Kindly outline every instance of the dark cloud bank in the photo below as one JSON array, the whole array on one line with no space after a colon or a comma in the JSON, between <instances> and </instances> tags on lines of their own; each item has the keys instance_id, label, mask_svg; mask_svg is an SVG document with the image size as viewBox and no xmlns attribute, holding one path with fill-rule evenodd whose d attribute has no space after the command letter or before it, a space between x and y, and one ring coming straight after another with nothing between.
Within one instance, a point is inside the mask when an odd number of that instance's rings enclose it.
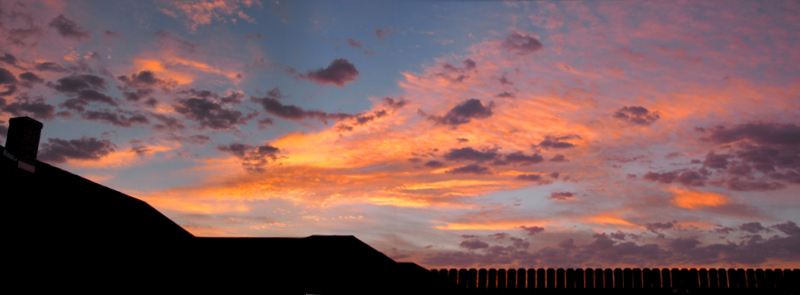
<instances>
[{"instance_id":1,"label":"dark cloud bank","mask_svg":"<svg viewBox=\"0 0 800 295\"><path fill-rule=\"evenodd\" d=\"M634 265L641 267L657 267L674 264L691 265L712 265L737 267L757 266L769 260L792 262L800 261L800 228L792 220L765 228L760 224L746 223L739 228L746 233L739 242L703 243L695 237L663 238L661 243L648 243L642 244L626 240L626 236L639 236L620 232L609 234L594 234L590 243L578 245L573 238L564 239L555 247L547 247L534 251L527 250L529 244L522 243L521 239L510 237L511 246L492 245L473 236L459 245L469 251L457 251L439 252L426 256L420 263L429 267L447 266L452 267L469 267L477 265L496 264L571 268L580 267L605 267L623 264ZM672 228L672 223L654 223L647 226L653 230L663 230ZM539 227L521 228L530 235L544 232L544 228ZM773 232L767 237L760 235L769 233Z\"/></svg>"},{"instance_id":2,"label":"dark cloud bank","mask_svg":"<svg viewBox=\"0 0 800 295\"><path fill-rule=\"evenodd\" d=\"M761 123L761 122L734 125L730 127L718 126L711 128L696 128L705 134L702 141L720 146L728 152L709 151L704 160L693 160L692 163L702 163L703 167L695 170L686 169L664 172L649 172L643 176L645 180L667 184L675 182L688 186L700 187L710 183L714 186L721 186L734 191L770 191L784 189L792 185L800 184L800 128L794 124Z\"/></svg>"},{"instance_id":3,"label":"dark cloud bank","mask_svg":"<svg viewBox=\"0 0 800 295\"><path fill-rule=\"evenodd\" d=\"M356 81L356 77L359 75L359 71L355 67L348 59L334 59L328 67L319 69L314 71L310 71L304 74L297 75L296 78L301 79L305 79L322 85L329 84L333 84L340 87L344 87L344 83Z\"/></svg>"},{"instance_id":4,"label":"dark cloud bank","mask_svg":"<svg viewBox=\"0 0 800 295\"><path fill-rule=\"evenodd\" d=\"M55 163L61 163L65 162L69 159L86 160L97 160L105 156L114 151L115 145L108 140L100 140L90 137L84 137L79 139L66 140L58 138L51 138L47 139L47 143L43 143L37 157L40 161Z\"/></svg>"},{"instance_id":5,"label":"dark cloud bank","mask_svg":"<svg viewBox=\"0 0 800 295\"><path fill-rule=\"evenodd\" d=\"M484 119L489 117L493 114L492 109L495 103L491 102L484 106L480 100L472 98L474 99L469 99L455 106L443 116L428 115L421 111L419 111L421 115L438 124L455 126L468 123L475 119Z\"/></svg>"},{"instance_id":6,"label":"dark cloud bank","mask_svg":"<svg viewBox=\"0 0 800 295\"><path fill-rule=\"evenodd\" d=\"M243 165L247 171L254 172L263 172L265 167L270 160L273 161L277 160L277 155L280 151L279 149L268 144L266 144L259 146L254 146L238 143L232 143L228 145L218 145L217 149L231 154L242 160Z\"/></svg>"}]
</instances>

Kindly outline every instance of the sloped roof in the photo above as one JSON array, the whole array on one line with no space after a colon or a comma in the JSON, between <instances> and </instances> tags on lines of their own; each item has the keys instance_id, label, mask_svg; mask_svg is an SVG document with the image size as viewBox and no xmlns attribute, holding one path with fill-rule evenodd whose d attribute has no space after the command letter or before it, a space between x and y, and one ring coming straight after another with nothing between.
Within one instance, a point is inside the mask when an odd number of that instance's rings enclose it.
<instances>
[{"instance_id":1,"label":"sloped roof","mask_svg":"<svg viewBox=\"0 0 800 295\"><path fill-rule=\"evenodd\" d=\"M15 168L8 158L2 156L4 163L2 167L5 179L2 190L6 192L4 198L19 207L35 210L38 216L20 217L34 224L42 223L41 234L50 233L62 236L71 236L87 238L150 239L178 239L193 238L194 236L145 202L43 162L36 160L36 171L32 174ZM0 145L0 154L5 149Z\"/></svg>"},{"instance_id":2,"label":"sloped roof","mask_svg":"<svg viewBox=\"0 0 800 295\"><path fill-rule=\"evenodd\" d=\"M112 284L134 284L153 287L156 281L183 290L206 291L290 290L317 293L337 292L362 293L380 289L383 294L416 286L419 280L408 276L427 276L427 270L411 263L398 263L353 236L313 236L301 238L197 238L145 202L40 161L35 162L35 174L17 168L17 162L0 155L0 187L8 213L3 216L10 230L6 244L12 245L10 264L17 268L16 279L47 277L82 287L88 287L102 281ZM399 286L392 283L398 281L407 281Z\"/></svg>"}]
</instances>

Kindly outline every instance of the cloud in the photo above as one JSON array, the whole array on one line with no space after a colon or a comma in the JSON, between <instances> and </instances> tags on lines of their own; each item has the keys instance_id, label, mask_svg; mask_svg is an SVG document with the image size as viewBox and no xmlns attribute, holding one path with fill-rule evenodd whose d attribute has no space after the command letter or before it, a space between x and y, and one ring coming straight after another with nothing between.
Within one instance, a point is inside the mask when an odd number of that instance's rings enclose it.
<instances>
[{"instance_id":1,"label":"cloud","mask_svg":"<svg viewBox=\"0 0 800 295\"><path fill-rule=\"evenodd\" d=\"M737 230L735 228L727 227L723 227L719 225L717 226L719 227L713 230L714 233L725 234L730 234L730 232L735 231Z\"/></svg>"},{"instance_id":2,"label":"cloud","mask_svg":"<svg viewBox=\"0 0 800 295\"><path fill-rule=\"evenodd\" d=\"M174 81L169 81L158 78L156 76L152 71L144 70L138 73L134 73L129 76L120 75L116 78L123 83L122 89L128 87L140 89L152 88L153 87L173 87L178 83Z\"/></svg>"},{"instance_id":3,"label":"cloud","mask_svg":"<svg viewBox=\"0 0 800 295\"><path fill-rule=\"evenodd\" d=\"M645 225L647 229L648 230L654 232L654 233L660 230L663 230L673 228L674 224L673 222L668 222L660 223L662 222L657 222L655 223L646 223Z\"/></svg>"},{"instance_id":4,"label":"cloud","mask_svg":"<svg viewBox=\"0 0 800 295\"><path fill-rule=\"evenodd\" d=\"M727 169L728 162L728 158L732 158L732 155L717 155L712 151L707 154L705 159L703 162L704 167L708 167L718 169Z\"/></svg>"},{"instance_id":5,"label":"cloud","mask_svg":"<svg viewBox=\"0 0 800 295\"><path fill-rule=\"evenodd\" d=\"M546 136L544 140L538 144L538 147L546 149L566 149L575 147L576 145L569 142L561 141L563 140L576 138L581 140L581 137L577 135L569 135L565 136L558 137L552 136Z\"/></svg>"},{"instance_id":6,"label":"cloud","mask_svg":"<svg viewBox=\"0 0 800 295\"><path fill-rule=\"evenodd\" d=\"M242 6L249 7L256 5L260 7L263 5L260 1L244 0L213 1L205 0L200 0L198 1L186 1L170 3L172 10L165 8L158 9L164 14L181 21L194 32L198 26L210 24L213 20L224 22L231 21L235 23L237 17L250 23L254 23L256 21L242 10Z\"/></svg>"},{"instance_id":7,"label":"cloud","mask_svg":"<svg viewBox=\"0 0 800 295\"><path fill-rule=\"evenodd\" d=\"M784 184L776 182L760 181L751 181L742 179L738 177L734 177L727 181L728 189L736 191L769 191L782 189L786 187Z\"/></svg>"},{"instance_id":8,"label":"cloud","mask_svg":"<svg viewBox=\"0 0 800 295\"><path fill-rule=\"evenodd\" d=\"M490 102L485 106L477 99L469 99L454 107L443 116L436 116L432 115L427 117L438 124L451 125L455 126L468 123L473 119L484 119L489 117L493 114L492 109L494 106L494 102Z\"/></svg>"},{"instance_id":9,"label":"cloud","mask_svg":"<svg viewBox=\"0 0 800 295\"><path fill-rule=\"evenodd\" d=\"M105 37L110 38L122 38L122 36L119 32L115 31L105 30L103 34Z\"/></svg>"},{"instance_id":10,"label":"cloud","mask_svg":"<svg viewBox=\"0 0 800 295\"><path fill-rule=\"evenodd\" d=\"M47 25L56 29L61 36L68 38L79 40L91 40L91 35L90 37L89 31L85 31L74 21L67 18L62 15L58 15L58 16L52 19Z\"/></svg>"},{"instance_id":11,"label":"cloud","mask_svg":"<svg viewBox=\"0 0 800 295\"><path fill-rule=\"evenodd\" d=\"M453 72L462 73L473 70L476 68L477 64L473 59L468 58L463 61L462 60L463 67L457 67L447 63L444 64L443 67L446 71Z\"/></svg>"},{"instance_id":12,"label":"cloud","mask_svg":"<svg viewBox=\"0 0 800 295\"><path fill-rule=\"evenodd\" d=\"M193 53L197 50L195 49L201 44L197 43L191 42L185 39L170 32L164 30L160 30L155 33L155 36L163 42L166 42L174 44L186 51L186 52Z\"/></svg>"},{"instance_id":13,"label":"cloud","mask_svg":"<svg viewBox=\"0 0 800 295\"><path fill-rule=\"evenodd\" d=\"M560 248L567 249L576 249L577 247L574 242L574 239L572 238L568 238L561 241L557 244Z\"/></svg>"},{"instance_id":14,"label":"cloud","mask_svg":"<svg viewBox=\"0 0 800 295\"><path fill-rule=\"evenodd\" d=\"M498 158L498 153L494 150L477 151L470 147L464 147L466 148L455 149L451 149L449 152L445 153L444 158L449 161L472 161L481 162Z\"/></svg>"},{"instance_id":15,"label":"cloud","mask_svg":"<svg viewBox=\"0 0 800 295\"><path fill-rule=\"evenodd\" d=\"M685 251L690 250L695 248L702 243L695 237L691 237L689 238L678 238L670 241L669 246L672 250L677 251Z\"/></svg>"},{"instance_id":16,"label":"cloud","mask_svg":"<svg viewBox=\"0 0 800 295\"><path fill-rule=\"evenodd\" d=\"M520 226L520 228L526 231L528 235L532 236L542 232L545 230L543 227L535 226L532 227Z\"/></svg>"},{"instance_id":17,"label":"cloud","mask_svg":"<svg viewBox=\"0 0 800 295\"><path fill-rule=\"evenodd\" d=\"M165 131L167 130L172 131L176 131L180 130L185 129L185 125L178 119L162 114L154 113L150 115L155 118L161 122L161 124L156 124L152 127L156 130L161 131Z\"/></svg>"},{"instance_id":18,"label":"cloud","mask_svg":"<svg viewBox=\"0 0 800 295\"><path fill-rule=\"evenodd\" d=\"M556 154L553 158L550 159L550 161L555 162L565 162L569 161L565 156L560 154Z\"/></svg>"},{"instance_id":19,"label":"cloud","mask_svg":"<svg viewBox=\"0 0 800 295\"><path fill-rule=\"evenodd\" d=\"M21 81L20 85L27 88L32 88L35 84L40 83L44 83L44 79L41 78L35 74L31 72L26 72L19 74L19 76L18 76Z\"/></svg>"},{"instance_id":20,"label":"cloud","mask_svg":"<svg viewBox=\"0 0 800 295\"><path fill-rule=\"evenodd\" d=\"M521 174L519 175L514 179L524 181L534 182L540 185L548 184L552 183L552 180L548 179L547 179L540 174L532 173L528 174ZM554 172L550 174L551 178L555 178L554 179L558 177L558 172Z\"/></svg>"},{"instance_id":21,"label":"cloud","mask_svg":"<svg viewBox=\"0 0 800 295\"><path fill-rule=\"evenodd\" d=\"M489 246L490 245L486 243L476 239L472 240L468 240L462 241L459 245L460 247L465 248L470 250L483 249L488 248Z\"/></svg>"},{"instance_id":22,"label":"cloud","mask_svg":"<svg viewBox=\"0 0 800 295\"><path fill-rule=\"evenodd\" d=\"M354 39L350 38L349 37L346 41L347 44L353 47L357 48L361 48L361 42L359 41L355 41Z\"/></svg>"},{"instance_id":23,"label":"cloud","mask_svg":"<svg viewBox=\"0 0 800 295\"><path fill-rule=\"evenodd\" d=\"M49 71L53 72L62 73L68 72L70 71L59 64L60 63L54 62L39 62L34 65L35 69L39 71Z\"/></svg>"},{"instance_id":24,"label":"cloud","mask_svg":"<svg viewBox=\"0 0 800 295\"><path fill-rule=\"evenodd\" d=\"M526 166L544 161L544 159L540 154L525 155L522 151L518 151L504 156L504 160L500 161L495 161L494 164L496 165L519 164Z\"/></svg>"},{"instance_id":25,"label":"cloud","mask_svg":"<svg viewBox=\"0 0 800 295\"><path fill-rule=\"evenodd\" d=\"M675 181L687 186L704 186L705 182L708 178L703 174L696 171L673 171L662 173L649 172L642 177L646 180L657 182L665 184L669 184Z\"/></svg>"},{"instance_id":26,"label":"cloud","mask_svg":"<svg viewBox=\"0 0 800 295\"><path fill-rule=\"evenodd\" d=\"M0 85L13 85L17 83L18 81L14 74L4 68L0 68Z\"/></svg>"},{"instance_id":27,"label":"cloud","mask_svg":"<svg viewBox=\"0 0 800 295\"><path fill-rule=\"evenodd\" d=\"M426 167L433 168L441 168L445 166L447 166L443 163L435 160L432 160L427 162L423 165Z\"/></svg>"},{"instance_id":28,"label":"cloud","mask_svg":"<svg viewBox=\"0 0 800 295\"><path fill-rule=\"evenodd\" d=\"M81 114L81 117L86 120L94 121L111 124L115 126L122 127L131 127L136 124L149 124L149 120L144 115L138 114L133 114L128 116L121 114L118 112L112 112L107 109L103 109L98 111L90 110L86 111Z\"/></svg>"},{"instance_id":29,"label":"cloud","mask_svg":"<svg viewBox=\"0 0 800 295\"><path fill-rule=\"evenodd\" d=\"M283 97L277 87L268 92L268 93L264 98L251 97L251 102L259 103L263 107L264 111L270 114L286 120L292 120L315 119L327 124L327 120L341 120L353 118L355 115L340 113L327 113L323 111L307 111L294 105L284 105L279 99Z\"/></svg>"},{"instance_id":30,"label":"cloud","mask_svg":"<svg viewBox=\"0 0 800 295\"><path fill-rule=\"evenodd\" d=\"M505 40L501 43L501 47L506 50L520 55L534 53L543 49L543 45L535 38L531 36L521 34L517 32L512 32L506 36Z\"/></svg>"},{"instance_id":31,"label":"cloud","mask_svg":"<svg viewBox=\"0 0 800 295\"><path fill-rule=\"evenodd\" d=\"M747 139L755 143L766 145L800 145L800 127L793 124L786 124L764 123L752 123L740 124L730 128L726 128L723 126L718 126L712 130L711 134L705 139L711 142L719 144L726 144Z\"/></svg>"},{"instance_id":32,"label":"cloud","mask_svg":"<svg viewBox=\"0 0 800 295\"><path fill-rule=\"evenodd\" d=\"M110 140L99 140L96 138L85 136L79 139L66 140L58 138L47 138L48 143L43 143L37 158L42 161L57 163L63 163L70 159L85 160L98 160L103 157L114 151L115 146Z\"/></svg>"},{"instance_id":33,"label":"cloud","mask_svg":"<svg viewBox=\"0 0 800 295\"><path fill-rule=\"evenodd\" d=\"M782 232L790 236L800 236L800 227L798 227L795 223L791 221L787 221L786 223L773 225L772 227L776 228Z\"/></svg>"},{"instance_id":34,"label":"cloud","mask_svg":"<svg viewBox=\"0 0 800 295\"><path fill-rule=\"evenodd\" d=\"M512 93L510 93L505 91L499 94L495 95L495 97L502 98L513 98L516 96Z\"/></svg>"},{"instance_id":35,"label":"cloud","mask_svg":"<svg viewBox=\"0 0 800 295\"><path fill-rule=\"evenodd\" d=\"M15 66L17 65L17 58L13 55L9 53L4 53L0 59L0 61L10 65Z\"/></svg>"},{"instance_id":36,"label":"cloud","mask_svg":"<svg viewBox=\"0 0 800 295\"><path fill-rule=\"evenodd\" d=\"M64 102L58 105L78 112L84 112L86 107L89 103L94 102L104 103L113 106L117 106L117 104L113 98L106 95L98 92L94 90L88 89L90 90L83 90L78 93L77 97L68 99Z\"/></svg>"},{"instance_id":37,"label":"cloud","mask_svg":"<svg viewBox=\"0 0 800 295\"><path fill-rule=\"evenodd\" d=\"M297 75L296 78L301 79L305 79L322 85L329 84L333 84L340 87L344 87L344 83L356 81L355 77L359 76L359 72L349 60L345 59L334 59L327 68L321 68L317 70L308 72L304 74Z\"/></svg>"},{"instance_id":38,"label":"cloud","mask_svg":"<svg viewBox=\"0 0 800 295\"><path fill-rule=\"evenodd\" d=\"M215 130L227 130L236 127L237 125L244 124L251 119L256 117L259 113L253 113L246 115L239 111L223 108L222 105L206 97L200 98L178 99L172 106L175 111L190 120L200 124L200 128L209 128Z\"/></svg>"},{"instance_id":39,"label":"cloud","mask_svg":"<svg viewBox=\"0 0 800 295\"><path fill-rule=\"evenodd\" d=\"M26 95L23 94L17 97L15 102L9 104L2 98L0 98L0 109L4 112L9 113L15 116L22 116L29 115L34 118L45 120L51 120L55 117L54 113L55 107L44 102L44 98L40 97L38 99L32 100Z\"/></svg>"},{"instance_id":40,"label":"cloud","mask_svg":"<svg viewBox=\"0 0 800 295\"><path fill-rule=\"evenodd\" d=\"M384 102L392 109L398 109L408 104L408 102L402 98L397 99L390 97L385 97L381 99Z\"/></svg>"},{"instance_id":41,"label":"cloud","mask_svg":"<svg viewBox=\"0 0 800 295\"><path fill-rule=\"evenodd\" d=\"M745 223L740 226L739 227L740 230L746 231L752 233L756 233L765 229L767 229L766 228L762 226L760 222L751 222L749 223Z\"/></svg>"},{"instance_id":42,"label":"cloud","mask_svg":"<svg viewBox=\"0 0 800 295\"><path fill-rule=\"evenodd\" d=\"M767 239L757 235L750 236L747 240L737 244L730 242L705 244L696 236L664 239L665 248L656 243L642 244L622 239L631 234L619 231L611 234L593 234L594 240L586 244L576 244L576 238L564 239L557 243L558 249L547 246L534 251L519 251L512 247L488 246L485 252L440 252L428 255L422 262L430 266L453 266L468 267L475 264L486 265L549 265L562 268L572 268L584 265L641 265L645 264L674 265L718 265L723 264L756 266L767 261L778 262L793 262L800 257L800 251L798 251L800 230L793 222L781 224L795 234L784 237L776 235ZM524 229L535 229L532 233L539 233L545 229L538 227Z\"/></svg>"},{"instance_id":43,"label":"cloud","mask_svg":"<svg viewBox=\"0 0 800 295\"><path fill-rule=\"evenodd\" d=\"M154 91L151 89L138 89L132 92L126 91L122 92L123 96L126 100L131 101L137 102L146 97L147 96L151 95Z\"/></svg>"},{"instance_id":44,"label":"cloud","mask_svg":"<svg viewBox=\"0 0 800 295\"><path fill-rule=\"evenodd\" d=\"M626 106L621 108L614 113L613 118L621 120L633 125L649 126L650 125L660 118L660 114L657 112L651 112L645 108L640 106Z\"/></svg>"},{"instance_id":45,"label":"cloud","mask_svg":"<svg viewBox=\"0 0 800 295\"><path fill-rule=\"evenodd\" d=\"M375 34L378 39L382 39L396 32L395 31L393 28L391 28L383 30L382 29L374 28L375 30Z\"/></svg>"},{"instance_id":46,"label":"cloud","mask_svg":"<svg viewBox=\"0 0 800 295\"><path fill-rule=\"evenodd\" d=\"M84 90L105 90L106 82L103 78L92 75L85 74L83 75L72 75L58 79L54 85L50 85L56 90L63 93L74 94Z\"/></svg>"},{"instance_id":47,"label":"cloud","mask_svg":"<svg viewBox=\"0 0 800 295\"><path fill-rule=\"evenodd\" d=\"M246 170L250 172L263 172L265 166L269 160L275 161L280 150L273 146L266 144L259 146L254 146L238 143L232 143L228 145L218 145L217 149L224 152L230 153L243 161L242 163Z\"/></svg>"},{"instance_id":48,"label":"cloud","mask_svg":"<svg viewBox=\"0 0 800 295\"><path fill-rule=\"evenodd\" d=\"M478 175L485 174L489 174L491 173L487 167L483 167L476 164L469 164L471 165L467 165L459 167L446 171L447 173L456 174L474 174Z\"/></svg>"},{"instance_id":49,"label":"cloud","mask_svg":"<svg viewBox=\"0 0 800 295\"><path fill-rule=\"evenodd\" d=\"M550 199L562 201L573 198L573 194L570 192L551 192Z\"/></svg>"},{"instance_id":50,"label":"cloud","mask_svg":"<svg viewBox=\"0 0 800 295\"><path fill-rule=\"evenodd\" d=\"M705 182L708 178L706 176L699 173L695 171L683 171L675 180L680 183L687 186L704 186Z\"/></svg>"},{"instance_id":51,"label":"cloud","mask_svg":"<svg viewBox=\"0 0 800 295\"><path fill-rule=\"evenodd\" d=\"M722 175L727 174L731 177L723 181L731 190L740 191L767 191L783 189L787 184L800 183L800 175L796 172L800 167L800 141L796 137L800 136L800 127L793 124L786 124L764 123L751 123L739 124L729 128L721 126L706 129L711 131L701 140L731 148L730 153L718 155L711 150L703 163L705 167L728 170L720 171Z\"/></svg>"}]
</instances>

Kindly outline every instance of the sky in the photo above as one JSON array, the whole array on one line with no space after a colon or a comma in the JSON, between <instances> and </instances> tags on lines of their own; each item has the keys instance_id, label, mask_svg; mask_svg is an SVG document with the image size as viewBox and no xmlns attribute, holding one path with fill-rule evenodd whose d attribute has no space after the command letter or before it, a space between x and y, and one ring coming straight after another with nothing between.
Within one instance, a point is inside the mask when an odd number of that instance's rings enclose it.
<instances>
[{"instance_id":1,"label":"sky","mask_svg":"<svg viewBox=\"0 0 800 295\"><path fill-rule=\"evenodd\" d=\"M37 159L143 200L197 236L260 237L304 237L312 235L353 235L397 261L412 261L426 268L585 267L688 267L797 268L800 261L800 49L800 1L263 1L253 0L121 1L1 0L0 5L0 137L5 137L9 118L27 115L44 123Z\"/></svg>"}]
</instances>

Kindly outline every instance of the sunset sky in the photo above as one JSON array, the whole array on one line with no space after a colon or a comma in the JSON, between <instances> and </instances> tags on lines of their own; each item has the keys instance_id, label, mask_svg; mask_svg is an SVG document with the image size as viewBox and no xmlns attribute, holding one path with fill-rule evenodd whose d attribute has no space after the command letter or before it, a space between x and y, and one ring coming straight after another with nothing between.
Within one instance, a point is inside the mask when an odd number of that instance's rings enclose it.
<instances>
[{"instance_id":1,"label":"sunset sky","mask_svg":"<svg viewBox=\"0 0 800 295\"><path fill-rule=\"evenodd\" d=\"M398 261L413 261L425 267L798 267L800 261L800 1L260 1L256 0L120 1L1 0L0 5L0 137L5 138L9 118L28 115L44 123L38 159L143 200L197 236L305 237L311 235L353 235Z\"/></svg>"}]
</instances>

